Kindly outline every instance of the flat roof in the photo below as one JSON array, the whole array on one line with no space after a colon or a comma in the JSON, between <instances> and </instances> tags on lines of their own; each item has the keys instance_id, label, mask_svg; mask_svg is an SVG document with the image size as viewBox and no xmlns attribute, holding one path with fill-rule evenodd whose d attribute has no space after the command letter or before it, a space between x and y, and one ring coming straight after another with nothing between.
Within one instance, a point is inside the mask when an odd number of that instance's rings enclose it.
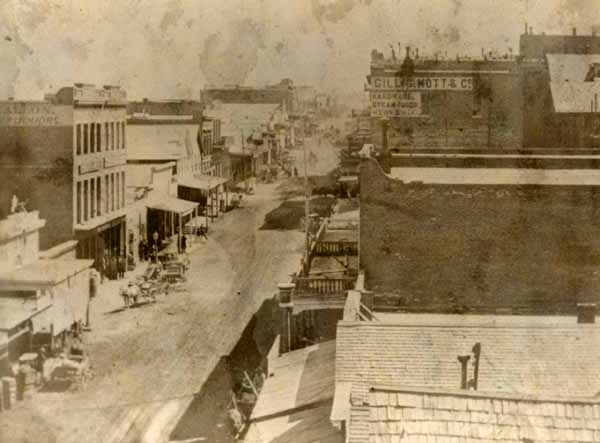
<instances>
[{"instance_id":1,"label":"flat roof","mask_svg":"<svg viewBox=\"0 0 600 443\"><path fill-rule=\"evenodd\" d=\"M407 182L421 182L425 184L483 185L526 185L549 186L600 186L600 170L590 169L551 169L499 168L449 168L392 167L389 177Z\"/></svg>"},{"instance_id":2,"label":"flat roof","mask_svg":"<svg viewBox=\"0 0 600 443\"><path fill-rule=\"evenodd\" d=\"M0 274L0 290L21 289L36 289L42 286L53 286L79 273L92 266L94 260L80 259L42 259L32 263L18 268L11 271Z\"/></svg>"}]
</instances>

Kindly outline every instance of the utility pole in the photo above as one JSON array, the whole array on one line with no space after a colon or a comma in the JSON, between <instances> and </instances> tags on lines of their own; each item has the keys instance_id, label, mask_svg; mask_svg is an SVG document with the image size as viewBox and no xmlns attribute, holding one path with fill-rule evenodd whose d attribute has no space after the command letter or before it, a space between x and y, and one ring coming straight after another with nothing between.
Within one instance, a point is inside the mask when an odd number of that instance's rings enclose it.
<instances>
[{"instance_id":1,"label":"utility pole","mask_svg":"<svg viewBox=\"0 0 600 443\"><path fill-rule=\"evenodd\" d=\"M245 192L247 195L248 191L248 184L246 180L246 173L245 152L245 142L243 129L241 130L242 154L242 169L244 185Z\"/></svg>"},{"instance_id":2,"label":"utility pole","mask_svg":"<svg viewBox=\"0 0 600 443\"><path fill-rule=\"evenodd\" d=\"M305 237L306 245L305 264L307 267L309 262L310 244L310 233L309 229L310 225L309 190L308 185L307 162L306 143L306 139L303 144L303 152L304 174L305 205Z\"/></svg>"}]
</instances>

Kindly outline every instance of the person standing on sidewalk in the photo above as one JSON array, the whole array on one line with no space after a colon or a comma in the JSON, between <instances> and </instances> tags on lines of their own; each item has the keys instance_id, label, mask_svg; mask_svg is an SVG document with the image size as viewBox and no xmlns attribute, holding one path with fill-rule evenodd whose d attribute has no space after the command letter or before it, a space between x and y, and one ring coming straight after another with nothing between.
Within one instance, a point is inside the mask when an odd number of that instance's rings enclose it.
<instances>
[{"instance_id":1,"label":"person standing on sidewalk","mask_svg":"<svg viewBox=\"0 0 600 443\"><path fill-rule=\"evenodd\" d=\"M187 239L184 233L181 238L181 252L185 254L186 253L187 245Z\"/></svg>"}]
</instances>

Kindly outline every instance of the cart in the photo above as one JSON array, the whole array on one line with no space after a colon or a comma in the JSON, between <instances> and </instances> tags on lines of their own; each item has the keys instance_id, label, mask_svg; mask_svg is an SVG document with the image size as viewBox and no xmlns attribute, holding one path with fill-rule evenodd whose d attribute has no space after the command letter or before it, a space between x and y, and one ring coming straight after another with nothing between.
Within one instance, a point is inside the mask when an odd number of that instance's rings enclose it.
<instances>
[{"instance_id":1,"label":"cart","mask_svg":"<svg viewBox=\"0 0 600 443\"><path fill-rule=\"evenodd\" d=\"M54 384L58 382L68 383L71 391L86 389L87 382L91 377L91 373L89 359L84 355L62 355L58 358L48 359L45 364L45 373L47 368L50 373L46 383Z\"/></svg>"},{"instance_id":2,"label":"cart","mask_svg":"<svg viewBox=\"0 0 600 443\"><path fill-rule=\"evenodd\" d=\"M187 279L185 275L186 269L185 263L177 261L165 264L165 269L163 273L163 281L170 283L178 283L185 282Z\"/></svg>"}]
</instances>

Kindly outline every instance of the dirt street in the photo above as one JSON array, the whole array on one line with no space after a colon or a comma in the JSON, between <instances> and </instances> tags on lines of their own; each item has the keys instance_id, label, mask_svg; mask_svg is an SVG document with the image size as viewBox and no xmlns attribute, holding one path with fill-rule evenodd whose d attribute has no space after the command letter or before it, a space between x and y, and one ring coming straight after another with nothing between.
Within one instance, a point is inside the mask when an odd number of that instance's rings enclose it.
<instances>
[{"instance_id":1,"label":"dirt street","mask_svg":"<svg viewBox=\"0 0 600 443\"><path fill-rule=\"evenodd\" d=\"M190 278L187 291L159 297L159 302L123 311L117 293L118 285L125 282L111 282L92 304L92 331L86 334L86 340L96 375L84 392L38 392L11 411L3 413L0 428L0 441L33 442L164 442L177 419L185 410L221 357L231 351L246 324L262 302L276 293L276 285L294 271L299 261L303 237L302 232L259 230L265 214L280 203L274 191L277 184L257 186L254 195L244 197L242 208L229 212L209 227L208 240L192 245ZM36 423L24 430L25 423Z\"/></svg>"}]
</instances>

